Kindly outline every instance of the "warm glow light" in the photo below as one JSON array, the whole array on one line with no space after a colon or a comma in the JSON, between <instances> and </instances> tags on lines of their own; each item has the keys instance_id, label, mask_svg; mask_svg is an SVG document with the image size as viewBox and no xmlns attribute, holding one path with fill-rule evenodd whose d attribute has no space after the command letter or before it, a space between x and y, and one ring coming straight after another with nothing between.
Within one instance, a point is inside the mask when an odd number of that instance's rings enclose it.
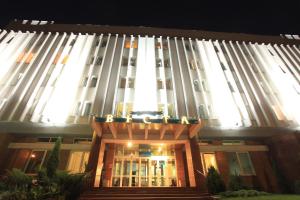
<instances>
[{"instance_id":1,"label":"warm glow light","mask_svg":"<svg viewBox=\"0 0 300 200\"><path fill-rule=\"evenodd\" d=\"M35 158L37 156L35 154L31 154L31 158Z\"/></svg>"},{"instance_id":2,"label":"warm glow light","mask_svg":"<svg viewBox=\"0 0 300 200\"><path fill-rule=\"evenodd\" d=\"M130 140L127 144L127 148L128 146L129 148L133 146L131 145L133 145L131 141Z\"/></svg>"}]
</instances>

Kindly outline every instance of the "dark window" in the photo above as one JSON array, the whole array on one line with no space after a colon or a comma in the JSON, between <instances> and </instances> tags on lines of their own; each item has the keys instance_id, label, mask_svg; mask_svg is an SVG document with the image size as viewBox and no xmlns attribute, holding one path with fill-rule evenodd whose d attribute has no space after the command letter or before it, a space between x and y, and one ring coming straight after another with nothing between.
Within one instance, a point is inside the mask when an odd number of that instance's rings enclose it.
<instances>
[{"instance_id":1,"label":"dark window","mask_svg":"<svg viewBox=\"0 0 300 200\"><path fill-rule=\"evenodd\" d=\"M165 59L167 60L164 60L164 67L170 67L170 63L169 59Z\"/></svg>"},{"instance_id":2,"label":"dark window","mask_svg":"<svg viewBox=\"0 0 300 200\"><path fill-rule=\"evenodd\" d=\"M128 64L128 58L124 57L122 59L122 66L127 66Z\"/></svg>"},{"instance_id":3,"label":"dark window","mask_svg":"<svg viewBox=\"0 0 300 200\"><path fill-rule=\"evenodd\" d=\"M103 58L101 57L97 57L96 64L97 65L101 65L102 63Z\"/></svg>"},{"instance_id":4,"label":"dark window","mask_svg":"<svg viewBox=\"0 0 300 200\"><path fill-rule=\"evenodd\" d=\"M101 44L101 47L106 47L107 43L107 40L103 40Z\"/></svg>"},{"instance_id":5,"label":"dark window","mask_svg":"<svg viewBox=\"0 0 300 200\"><path fill-rule=\"evenodd\" d=\"M136 66L136 58L132 58L134 57L130 58L130 65L132 66Z\"/></svg>"},{"instance_id":6,"label":"dark window","mask_svg":"<svg viewBox=\"0 0 300 200\"><path fill-rule=\"evenodd\" d=\"M91 108L92 105L91 102L87 102L85 103L84 114L82 115L87 116L91 115L90 114Z\"/></svg>"},{"instance_id":7,"label":"dark window","mask_svg":"<svg viewBox=\"0 0 300 200\"><path fill-rule=\"evenodd\" d=\"M161 59L159 58L157 59L156 60L156 67L161 67L162 65Z\"/></svg>"},{"instance_id":8,"label":"dark window","mask_svg":"<svg viewBox=\"0 0 300 200\"><path fill-rule=\"evenodd\" d=\"M90 87L96 87L97 83L97 77L92 77L92 78L91 82Z\"/></svg>"}]
</instances>

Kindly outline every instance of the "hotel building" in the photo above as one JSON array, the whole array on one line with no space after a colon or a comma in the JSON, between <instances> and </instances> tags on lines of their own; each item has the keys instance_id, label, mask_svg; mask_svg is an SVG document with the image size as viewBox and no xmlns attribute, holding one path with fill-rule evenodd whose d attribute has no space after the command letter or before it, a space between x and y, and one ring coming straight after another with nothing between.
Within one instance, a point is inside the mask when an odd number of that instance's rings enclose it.
<instances>
[{"instance_id":1,"label":"hotel building","mask_svg":"<svg viewBox=\"0 0 300 200\"><path fill-rule=\"evenodd\" d=\"M215 166L227 184L231 173L241 175L245 184L250 187L270 192L280 192L280 180L284 179L290 185L300 178L300 43L299 36L285 37L156 28L56 24L52 21L12 21L4 30L0 30L0 169L3 174L6 169L19 168L30 174L34 174L39 167L45 164L55 141L60 136L62 140L59 168L73 172L92 171L91 186L96 187L194 187L205 191L205 177L210 166Z\"/></svg>"}]
</instances>

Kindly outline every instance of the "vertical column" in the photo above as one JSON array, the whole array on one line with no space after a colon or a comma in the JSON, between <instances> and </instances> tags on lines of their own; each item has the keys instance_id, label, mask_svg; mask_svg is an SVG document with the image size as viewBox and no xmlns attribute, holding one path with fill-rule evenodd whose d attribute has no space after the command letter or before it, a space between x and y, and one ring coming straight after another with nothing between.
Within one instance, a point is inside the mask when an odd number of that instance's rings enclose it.
<instances>
[{"instance_id":1,"label":"vertical column","mask_svg":"<svg viewBox=\"0 0 300 200\"><path fill-rule=\"evenodd\" d=\"M86 168L86 172L90 172L91 174L91 183L94 183L95 181L96 171L97 167L98 159L100 148L101 139L97 134L95 130L93 133L92 143L89 158L88 163ZM91 184L90 187L92 186Z\"/></svg>"},{"instance_id":2,"label":"vertical column","mask_svg":"<svg viewBox=\"0 0 300 200\"><path fill-rule=\"evenodd\" d=\"M96 170L94 183L94 187L99 187L100 185L101 176L103 165L103 161L105 148L105 144L102 140L100 143L100 149L99 151L97 165Z\"/></svg>"},{"instance_id":3,"label":"vertical column","mask_svg":"<svg viewBox=\"0 0 300 200\"><path fill-rule=\"evenodd\" d=\"M196 137L194 137L190 139L188 143L186 143L187 161L189 170L190 184L191 187L197 187L197 189L202 191L206 191L205 177L199 172L203 172L203 170L200 157L200 152L198 143L196 139ZM190 172L191 170L188 162L192 162L192 166L191 167L193 170L194 171ZM194 178L194 182L191 182L191 177Z\"/></svg>"},{"instance_id":4,"label":"vertical column","mask_svg":"<svg viewBox=\"0 0 300 200\"><path fill-rule=\"evenodd\" d=\"M185 143L186 153L187 168L188 172L189 181L190 187L196 187L195 174L194 169L192 153L191 148L190 142L189 141Z\"/></svg>"},{"instance_id":5,"label":"vertical column","mask_svg":"<svg viewBox=\"0 0 300 200\"><path fill-rule=\"evenodd\" d=\"M177 174L177 178L178 182L177 186L182 187L186 187L187 185L186 183L185 170L183 157L183 153L182 148L184 147L180 144L176 144L178 145L175 145L175 150L176 162Z\"/></svg>"},{"instance_id":6,"label":"vertical column","mask_svg":"<svg viewBox=\"0 0 300 200\"><path fill-rule=\"evenodd\" d=\"M113 165L114 157L115 144L109 144L109 145L106 156L105 157L104 169L105 171L103 183L104 183L103 186L106 187L110 187L111 185L111 181Z\"/></svg>"}]
</instances>

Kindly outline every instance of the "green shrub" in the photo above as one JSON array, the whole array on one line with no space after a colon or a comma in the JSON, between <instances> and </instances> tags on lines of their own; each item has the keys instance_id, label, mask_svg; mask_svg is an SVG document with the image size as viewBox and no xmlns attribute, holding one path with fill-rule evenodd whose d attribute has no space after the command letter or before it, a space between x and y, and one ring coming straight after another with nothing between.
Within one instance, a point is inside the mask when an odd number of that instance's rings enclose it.
<instances>
[{"instance_id":1,"label":"green shrub","mask_svg":"<svg viewBox=\"0 0 300 200\"><path fill-rule=\"evenodd\" d=\"M241 177L238 175L230 175L228 185L228 189L231 191L236 191L240 190L245 189L245 185L244 187Z\"/></svg>"},{"instance_id":2,"label":"green shrub","mask_svg":"<svg viewBox=\"0 0 300 200\"><path fill-rule=\"evenodd\" d=\"M300 194L300 180L296 180L294 186L294 190L295 194Z\"/></svg>"},{"instance_id":3,"label":"green shrub","mask_svg":"<svg viewBox=\"0 0 300 200\"><path fill-rule=\"evenodd\" d=\"M59 137L56 141L56 142L51 152L48 160L46 166L47 175L49 178L53 178L55 174L59 164L59 155L61 143L61 138Z\"/></svg>"},{"instance_id":4,"label":"green shrub","mask_svg":"<svg viewBox=\"0 0 300 200\"><path fill-rule=\"evenodd\" d=\"M208 170L207 176L206 179L206 184L208 191L212 194L216 194L225 191L226 188L225 187L224 181L222 179L220 175L216 170L215 168L211 166Z\"/></svg>"},{"instance_id":5,"label":"green shrub","mask_svg":"<svg viewBox=\"0 0 300 200\"><path fill-rule=\"evenodd\" d=\"M7 176L5 181L7 186L9 190L22 190L26 191L31 186L32 182L32 178L20 170L15 168L10 171L7 171Z\"/></svg>"},{"instance_id":6,"label":"green shrub","mask_svg":"<svg viewBox=\"0 0 300 200\"><path fill-rule=\"evenodd\" d=\"M240 190L236 191L228 191L220 193L221 196L224 197L249 197L260 196L269 195L269 193L253 190Z\"/></svg>"}]
</instances>

